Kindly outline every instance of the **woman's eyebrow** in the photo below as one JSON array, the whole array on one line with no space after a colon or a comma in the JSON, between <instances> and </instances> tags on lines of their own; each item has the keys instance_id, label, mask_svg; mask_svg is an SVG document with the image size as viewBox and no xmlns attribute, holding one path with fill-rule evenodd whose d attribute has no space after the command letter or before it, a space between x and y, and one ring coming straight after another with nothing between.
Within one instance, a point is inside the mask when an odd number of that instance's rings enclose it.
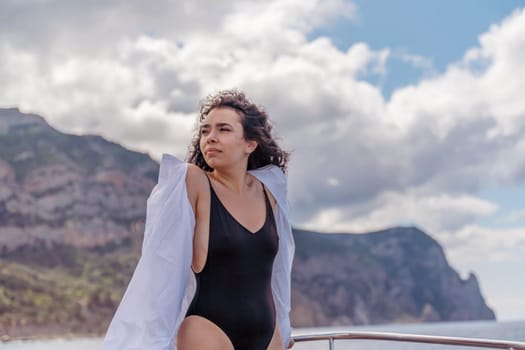
<instances>
[{"instance_id":1,"label":"woman's eyebrow","mask_svg":"<svg viewBox=\"0 0 525 350\"><path fill-rule=\"evenodd\" d=\"M231 124L224 122L220 122L215 124L218 126L216 127L229 126L231 127Z\"/></svg>"},{"instance_id":2,"label":"woman's eyebrow","mask_svg":"<svg viewBox=\"0 0 525 350\"><path fill-rule=\"evenodd\" d=\"M214 126L219 127L227 126L232 127L232 125L228 123L224 122L218 122L214 124L216 125ZM199 129L208 129L212 126L211 125L207 123L204 123L200 125Z\"/></svg>"}]
</instances>

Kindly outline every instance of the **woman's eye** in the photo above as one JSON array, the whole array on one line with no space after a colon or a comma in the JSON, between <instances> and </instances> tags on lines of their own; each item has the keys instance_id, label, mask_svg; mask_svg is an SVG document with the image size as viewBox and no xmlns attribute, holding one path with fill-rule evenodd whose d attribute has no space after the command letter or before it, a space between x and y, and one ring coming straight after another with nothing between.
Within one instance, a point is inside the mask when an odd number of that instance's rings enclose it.
<instances>
[{"instance_id":1,"label":"woman's eye","mask_svg":"<svg viewBox=\"0 0 525 350\"><path fill-rule=\"evenodd\" d=\"M228 128L220 128L220 131L230 131L230 129Z\"/></svg>"},{"instance_id":2,"label":"woman's eye","mask_svg":"<svg viewBox=\"0 0 525 350\"><path fill-rule=\"evenodd\" d=\"M201 130L200 133L202 135L207 135L208 134L208 130Z\"/></svg>"}]
</instances>

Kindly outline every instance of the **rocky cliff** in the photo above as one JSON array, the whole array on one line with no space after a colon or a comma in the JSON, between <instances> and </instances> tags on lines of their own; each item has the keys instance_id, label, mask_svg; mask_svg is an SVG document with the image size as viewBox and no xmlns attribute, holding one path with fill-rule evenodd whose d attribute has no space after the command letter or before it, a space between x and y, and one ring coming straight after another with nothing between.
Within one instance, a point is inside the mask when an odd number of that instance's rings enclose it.
<instances>
[{"instance_id":1,"label":"rocky cliff","mask_svg":"<svg viewBox=\"0 0 525 350\"><path fill-rule=\"evenodd\" d=\"M81 136L64 134L50 127L42 117L21 113L16 109L0 109L0 336L17 336L63 334L102 334L124 291L140 253L146 199L155 184L159 165L147 155L133 152L95 135ZM495 315L485 304L474 274L464 281L448 264L441 248L432 238L416 228L395 228L368 234L327 234L294 230L297 248L292 277L292 325L297 326L347 325L392 322L491 319Z\"/></svg>"},{"instance_id":2,"label":"rocky cliff","mask_svg":"<svg viewBox=\"0 0 525 350\"><path fill-rule=\"evenodd\" d=\"M296 252L292 276L293 280L292 321L297 326L343 325L400 322L416 322L488 319L495 319L494 313L485 303L475 276L471 274L465 281L448 265L442 247L427 234L414 227L399 227L377 232L362 234L324 234L295 230Z\"/></svg>"},{"instance_id":3,"label":"rocky cliff","mask_svg":"<svg viewBox=\"0 0 525 350\"><path fill-rule=\"evenodd\" d=\"M76 246L92 247L123 239L133 232L136 224L143 222L145 211L145 199L155 184L159 165L147 155L127 150L98 136L80 136L64 134L50 127L42 117L21 113L16 109L0 109L0 250L5 253L22 246L40 241L64 243Z\"/></svg>"}]
</instances>

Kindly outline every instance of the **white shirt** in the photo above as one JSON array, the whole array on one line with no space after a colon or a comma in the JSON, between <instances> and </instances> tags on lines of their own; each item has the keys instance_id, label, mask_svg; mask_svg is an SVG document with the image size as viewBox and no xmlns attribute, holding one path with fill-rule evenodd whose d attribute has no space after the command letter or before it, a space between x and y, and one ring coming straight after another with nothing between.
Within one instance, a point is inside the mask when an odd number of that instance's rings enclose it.
<instances>
[{"instance_id":1,"label":"white shirt","mask_svg":"<svg viewBox=\"0 0 525 350\"><path fill-rule=\"evenodd\" d=\"M154 187L147 201L145 230L141 256L125 293L107 331L103 344L103 350L176 350L176 337L178 329L195 294L196 281L191 268L193 249L193 238L195 223L195 216L187 195L186 180L188 164L168 154L164 154L160 164L158 184ZM287 199L287 178L279 167L270 165L249 172L262 182L276 199L275 218L279 239L279 248L274 261L271 284L277 317L277 322L284 345L289 343L291 331L289 315L291 306L291 271L295 247L290 224Z\"/></svg>"}]
</instances>

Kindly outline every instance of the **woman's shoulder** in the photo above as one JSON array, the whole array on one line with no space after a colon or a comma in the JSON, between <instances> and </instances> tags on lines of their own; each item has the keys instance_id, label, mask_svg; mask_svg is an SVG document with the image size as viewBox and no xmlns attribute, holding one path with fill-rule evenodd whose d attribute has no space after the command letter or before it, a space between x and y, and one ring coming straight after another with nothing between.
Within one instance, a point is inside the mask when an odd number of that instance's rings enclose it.
<instances>
[{"instance_id":1,"label":"woman's shoulder","mask_svg":"<svg viewBox=\"0 0 525 350\"><path fill-rule=\"evenodd\" d=\"M188 166L186 176L186 183L188 188L193 187L197 187L199 188L203 186L204 186L205 188L208 183L207 176L204 170L203 170L196 165L190 163L186 166Z\"/></svg>"},{"instance_id":2,"label":"woman's shoulder","mask_svg":"<svg viewBox=\"0 0 525 350\"><path fill-rule=\"evenodd\" d=\"M194 164L189 163L188 165L186 176L186 184L188 196L190 202L195 210L198 198L206 194L208 190L208 180L205 171L200 168Z\"/></svg>"}]
</instances>

